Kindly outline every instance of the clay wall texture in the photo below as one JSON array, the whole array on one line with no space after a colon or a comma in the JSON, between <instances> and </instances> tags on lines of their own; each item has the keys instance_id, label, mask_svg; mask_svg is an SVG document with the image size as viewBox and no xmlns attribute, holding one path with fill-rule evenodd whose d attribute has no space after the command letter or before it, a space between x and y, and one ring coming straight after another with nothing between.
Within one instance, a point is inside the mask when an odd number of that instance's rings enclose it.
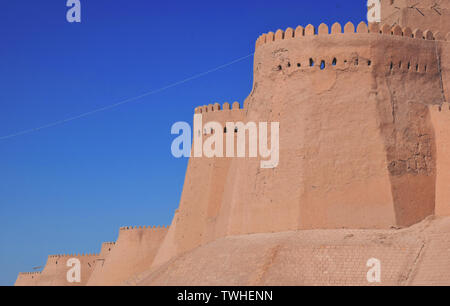
<instances>
[{"instance_id":1,"label":"clay wall texture","mask_svg":"<svg viewBox=\"0 0 450 306\"><path fill-rule=\"evenodd\" d=\"M150 268L157 251L169 228L163 227L124 227L119 230L119 235L117 240L111 249L103 244L103 254L100 255L102 260L96 260L95 272L86 284L91 286L100 285L119 285L124 281L130 278L135 274Z\"/></svg>"},{"instance_id":2,"label":"clay wall texture","mask_svg":"<svg viewBox=\"0 0 450 306\"><path fill-rule=\"evenodd\" d=\"M436 146L436 157L437 163L436 176L436 199L435 206L436 204L435 213L439 216L450 216L450 190L449 186L450 178L450 103L445 103L440 106L433 106L430 110L432 121L435 128Z\"/></svg>"},{"instance_id":3,"label":"clay wall texture","mask_svg":"<svg viewBox=\"0 0 450 306\"><path fill-rule=\"evenodd\" d=\"M397 24L403 27L407 26L424 29L429 29L435 32L439 31L444 34L450 32L450 0L389 0L381 0L381 14L382 22L393 25Z\"/></svg>"},{"instance_id":4,"label":"clay wall texture","mask_svg":"<svg viewBox=\"0 0 450 306\"><path fill-rule=\"evenodd\" d=\"M437 160L437 154L445 156L435 135L437 126L430 110L441 105L445 100L448 72L447 41L436 39L431 31L362 23L357 26L349 23L343 26L335 24L330 28L323 24L316 29L312 25L262 35L256 42L253 91L244 103L243 117L230 115L231 111L220 111L212 105L195 109L204 116L203 120L258 122L280 121L280 163L276 169L261 169L259 159L190 158L181 202L169 232L155 260L156 265L205 243L226 236L305 229L366 228L384 228L409 226L435 213L435 198L446 179L441 177L450 171L443 157Z\"/></svg>"},{"instance_id":5,"label":"clay wall texture","mask_svg":"<svg viewBox=\"0 0 450 306\"><path fill-rule=\"evenodd\" d=\"M30 275L27 276L27 282L22 284L21 274L16 282L16 285L50 286L82 286L86 285L94 268L98 254L74 254L68 255L52 255L48 256L47 262L42 272L31 274L33 277L30 285ZM67 280L67 273L71 267L67 267L67 261L72 258L77 258L81 264L81 282L77 283L69 283Z\"/></svg>"},{"instance_id":6,"label":"clay wall texture","mask_svg":"<svg viewBox=\"0 0 450 306\"><path fill-rule=\"evenodd\" d=\"M109 255L111 253L115 246L115 242L104 242L103 244L102 242L101 250L99 255L95 262L94 268L89 279L88 284L96 284L100 282L103 278L104 269L105 265L105 262Z\"/></svg>"},{"instance_id":7,"label":"clay wall texture","mask_svg":"<svg viewBox=\"0 0 450 306\"><path fill-rule=\"evenodd\" d=\"M261 35L256 41L253 90L243 103L210 104L195 108L195 116L201 115L203 127L192 132L206 143L213 133L223 137L225 146L227 137L232 136L236 152L236 131L205 128L206 123L214 121L225 127L227 122L280 122L279 165L271 169L260 168L261 158L249 158L248 138L245 158L215 157L190 157L179 207L169 228L121 228L116 243L103 243L100 255L81 256L83 284L94 285L143 284L150 285L243 285L365 285L366 260L376 256L385 263L384 283L389 285L450 284L450 263L447 255L450 247L448 218L427 222L429 216L450 216L450 103L450 0L434 1L382 0L382 23L338 24L291 28ZM51 256L41 274L19 274L16 285L66 285L65 256ZM391 229L408 227L423 222L398 232Z\"/></svg>"},{"instance_id":8,"label":"clay wall texture","mask_svg":"<svg viewBox=\"0 0 450 306\"><path fill-rule=\"evenodd\" d=\"M252 286L279 285L294 286L341 285L360 286L375 285L380 286L431 285L450 285L450 257L448 256L450 248L450 217L434 219L430 218L409 228L400 230L306 230L290 232L255 234L222 238L174 258L168 262L152 269L125 283L129 285L183 285ZM367 278L367 261L372 258L379 259L381 266L381 283L368 283Z\"/></svg>"},{"instance_id":9,"label":"clay wall texture","mask_svg":"<svg viewBox=\"0 0 450 306\"><path fill-rule=\"evenodd\" d=\"M41 272L23 272L19 273L17 280L16 278L15 286L37 286L38 284L39 277L41 274Z\"/></svg>"}]
</instances>

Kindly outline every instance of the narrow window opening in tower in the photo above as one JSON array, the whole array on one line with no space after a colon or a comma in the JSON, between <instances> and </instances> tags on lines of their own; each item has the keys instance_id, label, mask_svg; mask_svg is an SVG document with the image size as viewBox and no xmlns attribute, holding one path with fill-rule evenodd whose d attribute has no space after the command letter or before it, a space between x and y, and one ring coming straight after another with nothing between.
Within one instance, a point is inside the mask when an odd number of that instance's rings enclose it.
<instances>
[{"instance_id":1,"label":"narrow window opening in tower","mask_svg":"<svg viewBox=\"0 0 450 306\"><path fill-rule=\"evenodd\" d=\"M355 66L359 65L359 60L357 59L355 59Z\"/></svg>"},{"instance_id":2,"label":"narrow window opening in tower","mask_svg":"<svg viewBox=\"0 0 450 306\"><path fill-rule=\"evenodd\" d=\"M214 130L215 129L211 128L211 134L214 134Z\"/></svg>"},{"instance_id":3,"label":"narrow window opening in tower","mask_svg":"<svg viewBox=\"0 0 450 306\"><path fill-rule=\"evenodd\" d=\"M400 60L399 64L399 68L402 68L402 62Z\"/></svg>"},{"instance_id":4,"label":"narrow window opening in tower","mask_svg":"<svg viewBox=\"0 0 450 306\"><path fill-rule=\"evenodd\" d=\"M424 71L427 72L427 65L424 66Z\"/></svg>"},{"instance_id":5,"label":"narrow window opening in tower","mask_svg":"<svg viewBox=\"0 0 450 306\"><path fill-rule=\"evenodd\" d=\"M314 65L315 64L313 59L311 57L309 61L310 63L310 67L313 67Z\"/></svg>"},{"instance_id":6,"label":"narrow window opening in tower","mask_svg":"<svg viewBox=\"0 0 450 306\"><path fill-rule=\"evenodd\" d=\"M289 67L291 67L291 63L289 61L287 65Z\"/></svg>"},{"instance_id":7,"label":"narrow window opening in tower","mask_svg":"<svg viewBox=\"0 0 450 306\"><path fill-rule=\"evenodd\" d=\"M408 69L409 71L411 67L411 63L409 62L408 62Z\"/></svg>"},{"instance_id":8,"label":"narrow window opening in tower","mask_svg":"<svg viewBox=\"0 0 450 306\"><path fill-rule=\"evenodd\" d=\"M299 63L297 63L297 67L301 67L301 64Z\"/></svg>"},{"instance_id":9,"label":"narrow window opening in tower","mask_svg":"<svg viewBox=\"0 0 450 306\"><path fill-rule=\"evenodd\" d=\"M335 57L332 62L332 65L335 66L337 65L337 60Z\"/></svg>"},{"instance_id":10,"label":"narrow window opening in tower","mask_svg":"<svg viewBox=\"0 0 450 306\"><path fill-rule=\"evenodd\" d=\"M371 60L368 60L367 64L368 62L368 66L371 66L372 63Z\"/></svg>"},{"instance_id":11,"label":"narrow window opening in tower","mask_svg":"<svg viewBox=\"0 0 450 306\"><path fill-rule=\"evenodd\" d=\"M228 128L224 127L224 133L227 133L227 129Z\"/></svg>"},{"instance_id":12,"label":"narrow window opening in tower","mask_svg":"<svg viewBox=\"0 0 450 306\"><path fill-rule=\"evenodd\" d=\"M278 70L282 70L282 66L280 64L278 67Z\"/></svg>"},{"instance_id":13,"label":"narrow window opening in tower","mask_svg":"<svg viewBox=\"0 0 450 306\"><path fill-rule=\"evenodd\" d=\"M320 69L323 70L324 70L326 66L325 67L325 62L323 59L321 62Z\"/></svg>"},{"instance_id":14,"label":"narrow window opening in tower","mask_svg":"<svg viewBox=\"0 0 450 306\"><path fill-rule=\"evenodd\" d=\"M390 70L393 70L393 63L391 61L390 66Z\"/></svg>"},{"instance_id":15,"label":"narrow window opening in tower","mask_svg":"<svg viewBox=\"0 0 450 306\"><path fill-rule=\"evenodd\" d=\"M420 65L416 64L416 71L419 71L419 66Z\"/></svg>"},{"instance_id":16,"label":"narrow window opening in tower","mask_svg":"<svg viewBox=\"0 0 450 306\"><path fill-rule=\"evenodd\" d=\"M238 128L236 127L234 131L236 133L238 133Z\"/></svg>"}]
</instances>

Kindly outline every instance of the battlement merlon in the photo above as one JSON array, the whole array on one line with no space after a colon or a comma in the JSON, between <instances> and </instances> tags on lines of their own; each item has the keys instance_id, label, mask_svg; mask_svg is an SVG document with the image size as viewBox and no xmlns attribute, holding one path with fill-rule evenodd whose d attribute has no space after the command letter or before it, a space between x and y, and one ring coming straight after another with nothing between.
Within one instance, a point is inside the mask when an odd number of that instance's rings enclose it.
<instances>
[{"instance_id":1,"label":"battlement merlon","mask_svg":"<svg viewBox=\"0 0 450 306\"><path fill-rule=\"evenodd\" d=\"M208 135L213 133L214 127L212 126L205 126L209 123L219 123L224 127L228 122L232 123L245 121L245 113L246 115L245 102L242 108L240 103L236 101L231 104L225 101L222 106L218 103L201 106L195 108L194 115L194 119L197 118L194 123L194 133L199 134ZM200 117L201 119L201 124L198 118Z\"/></svg>"},{"instance_id":2,"label":"battlement merlon","mask_svg":"<svg viewBox=\"0 0 450 306\"><path fill-rule=\"evenodd\" d=\"M255 48L257 49L264 44L282 40L299 39L310 36L317 36L341 34L355 34L355 29L357 34L365 34L369 33L374 34L384 34L397 36L401 36L407 38L412 38L430 40L445 40L450 41L450 30L442 32L437 30L433 31L427 28L415 28L406 26L404 27L397 25L392 26L386 23L385 24L371 23L368 25L364 22L360 22L356 28L350 21L343 27L337 22L332 25L331 29L324 23L320 24L317 29L312 25L310 24L305 27L299 26L294 30L293 28L288 28L284 31L279 29L275 32L269 32L261 35L256 41Z\"/></svg>"},{"instance_id":3,"label":"battlement merlon","mask_svg":"<svg viewBox=\"0 0 450 306\"><path fill-rule=\"evenodd\" d=\"M103 242L102 246L103 245L115 245L115 242Z\"/></svg>"},{"instance_id":4,"label":"battlement merlon","mask_svg":"<svg viewBox=\"0 0 450 306\"><path fill-rule=\"evenodd\" d=\"M39 271L34 271L36 272L19 272L19 275L26 275L30 276L35 275L39 275L43 272Z\"/></svg>"},{"instance_id":5,"label":"battlement merlon","mask_svg":"<svg viewBox=\"0 0 450 306\"><path fill-rule=\"evenodd\" d=\"M120 227L119 231L123 231L138 230L156 230L161 229L161 230L170 228L169 227L169 226L164 225L162 226L158 225L160 226L128 226Z\"/></svg>"},{"instance_id":6,"label":"battlement merlon","mask_svg":"<svg viewBox=\"0 0 450 306\"><path fill-rule=\"evenodd\" d=\"M94 257L100 255L96 253L72 253L70 254L63 254L49 255L48 258L49 259L69 258L73 257L77 258L86 257Z\"/></svg>"},{"instance_id":7,"label":"battlement merlon","mask_svg":"<svg viewBox=\"0 0 450 306\"><path fill-rule=\"evenodd\" d=\"M222 106L218 103L200 106L195 108L195 113L198 114L205 114L209 112L215 112L225 110L241 110L239 102L235 101L230 107L230 103L226 102Z\"/></svg>"}]
</instances>

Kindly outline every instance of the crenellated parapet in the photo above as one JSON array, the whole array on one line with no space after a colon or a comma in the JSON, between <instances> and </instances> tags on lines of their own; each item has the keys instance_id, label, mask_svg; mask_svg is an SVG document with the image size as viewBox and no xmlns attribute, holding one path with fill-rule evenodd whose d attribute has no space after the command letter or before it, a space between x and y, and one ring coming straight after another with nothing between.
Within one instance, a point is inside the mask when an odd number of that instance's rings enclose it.
<instances>
[{"instance_id":1,"label":"crenellated parapet","mask_svg":"<svg viewBox=\"0 0 450 306\"><path fill-rule=\"evenodd\" d=\"M227 102L225 102L222 106L218 103L200 106L196 108L195 109L195 113L198 114L204 114L213 112L226 111L232 111L241 110L241 107L239 102L236 101L231 104Z\"/></svg>"},{"instance_id":2,"label":"crenellated parapet","mask_svg":"<svg viewBox=\"0 0 450 306\"><path fill-rule=\"evenodd\" d=\"M93 257L100 255L97 253L72 253L70 254L65 254L49 255L48 258L51 259L56 259L63 258L61 259L75 257L79 258L84 257Z\"/></svg>"},{"instance_id":3,"label":"crenellated parapet","mask_svg":"<svg viewBox=\"0 0 450 306\"><path fill-rule=\"evenodd\" d=\"M265 86L279 88L274 83L281 82L285 87L290 82L308 82L315 93L325 92L340 80L345 83L355 73L367 76L371 75L381 78L399 75L405 75L419 86L430 85L430 81L420 80L424 75L428 75L432 78L441 74L448 68L448 60L445 54L449 44L441 33L418 29L374 23L367 24L362 22L356 26L350 22L343 26L337 22L329 28L326 24L321 24L317 29L313 26L299 27L295 30L289 28L285 31L279 30L274 33L263 34L258 40L255 54L254 83L255 92ZM444 84L447 77L443 76ZM251 105L247 112L251 112Z\"/></svg>"},{"instance_id":4,"label":"crenellated parapet","mask_svg":"<svg viewBox=\"0 0 450 306\"><path fill-rule=\"evenodd\" d=\"M160 225L156 226L128 226L120 227L118 237L116 243L115 241L114 249L118 248L128 244L133 241L139 240L143 237L147 237L151 240L162 235L166 234L170 227L165 225Z\"/></svg>"},{"instance_id":5,"label":"crenellated parapet","mask_svg":"<svg viewBox=\"0 0 450 306\"><path fill-rule=\"evenodd\" d=\"M35 272L21 272L19 273L15 283L16 286L34 286L37 284L42 273L37 271Z\"/></svg>"},{"instance_id":6,"label":"crenellated parapet","mask_svg":"<svg viewBox=\"0 0 450 306\"><path fill-rule=\"evenodd\" d=\"M204 138L217 133L219 128L223 132L224 138L227 132L226 124L231 123L244 122L245 118L246 110L236 101L231 104L227 102L223 103L222 107L219 103L206 105L195 108L195 115L201 115L201 126L197 119L194 123L194 133L203 136ZM221 127L217 126L217 123L221 125Z\"/></svg>"},{"instance_id":7,"label":"crenellated parapet","mask_svg":"<svg viewBox=\"0 0 450 306\"><path fill-rule=\"evenodd\" d=\"M103 242L101 246L101 250L98 258L96 259L99 260L104 260L107 255L113 250L116 245L116 242Z\"/></svg>"},{"instance_id":8,"label":"crenellated parapet","mask_svg":"<svg viewBox=\"0 0 450 306\"><path fill-rule=\"evenodd\" d=\"M293 28L288 28L284 31L280 29L275 32L269 32L261 35L256 42L256 48L266 44L282 40L299 39L310 36L336 35L341 34L381 34L398 36L402 36L406 38L430 40L450 41L450 33L446 33L434 32L430 30L412 29L409 27L401 27L398 25L392 26L385 24L371 23L368 25L364 22L359 23L356 27L353 23L349 22L343 26L339 23L335 22L331 27L331 30L327 25L323 23L317 28L310 24L305 27L299 26L294 30Z\"/></svg>"},{"instance_id":9,"label":"crenellated parapet","mask_svg":"<svg viewBox=\"0 0 450 306\"><path fill-rule=\"evenodd\" d=\"M144 271L150 267L162 241L169 230L169 226L127 226L119 228L119 234L116 242L108 245L103 244L100 258L96 263L95 269L90 278L87 284L92 286L103 285L112 285L117 286L137 273Z\"/></svg>"},{"instance_id":10,"label":"crenellated parapet","mask_svg":"<svg viewBox=\"0 0 450 306\"><path fill-rule=\"evenodd\" d=\"M198 128L198 131L195 131L195 133L206 135L210 134L215 133L214 128L210 127L205 127L205 123L214 122L220 123L223 127L228 122L239 122L244 120L245 114L245 108L241 107L240 103L236 101L231 104L226 102L221 105L218 103L206 105L195 108L195 115L201 115L202 121L202 127L195 125L194 129Z\"/></svg>"},{"instance_id":11,"label":"crenellated parapet","mask_svg":"<svg viewBox=\"0 0 450 306\"><path fill-rule=\"evenodd\" d=\"M96 261L99 255L98 254L84 253L80 253L76 254L65 254L49 255L45 266L41 272L21 273L20 272L15 285L20 286L81 286L86 284L93 270ZM69 260L74 258L78 259L80 264L80 273L81 277L80 282L70 282L67 277L68 271L74 266Z\"/></svg>"},{"instance_id":12,"label":"crenellated parapet","mask_svg":"<svg viewBox=\"0 0 450 306\"><path fill-rule=\"evenodd\" d=\"M42 273L39 271L35 272L19 272L19 275L26 275L30 276L35 275L39 275Z\"/></svg>"},{"instance_id":13,"label":"crenellated parapet","mask_svg":"<svg viewBox=\"0 0 450 306\"><path fill-rule=\"evenodd\" d=\"M164 229L168 229L169 227L170 226L163 225L160 225L156 226L132 226L120 227L119 231L123 231L140 230L153 230Z\"/></svg>"}]
</instances>

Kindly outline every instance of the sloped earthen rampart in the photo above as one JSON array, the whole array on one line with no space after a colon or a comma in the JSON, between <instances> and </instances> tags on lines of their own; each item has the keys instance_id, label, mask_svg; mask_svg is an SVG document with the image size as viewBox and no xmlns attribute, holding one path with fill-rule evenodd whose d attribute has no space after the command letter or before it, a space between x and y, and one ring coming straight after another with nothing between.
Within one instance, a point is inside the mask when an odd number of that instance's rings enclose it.
<instances>
[{"instance_id":1,"label":"sloped earthen rampart","mask_svg":"<svg viewBox=\"0 0 450 306\"><path fill-rule=\"evenodd\" d=\"M96 265L96 270L87 284L88 285L119 285L124 281L130 278L135 274L150 268L157 251L168 230L167 227L139 227L124 227L120 228L118 238L113 247L110 248L103 244L103 252L101 260L97 260Z\"/></svg>"}]
</instances>

